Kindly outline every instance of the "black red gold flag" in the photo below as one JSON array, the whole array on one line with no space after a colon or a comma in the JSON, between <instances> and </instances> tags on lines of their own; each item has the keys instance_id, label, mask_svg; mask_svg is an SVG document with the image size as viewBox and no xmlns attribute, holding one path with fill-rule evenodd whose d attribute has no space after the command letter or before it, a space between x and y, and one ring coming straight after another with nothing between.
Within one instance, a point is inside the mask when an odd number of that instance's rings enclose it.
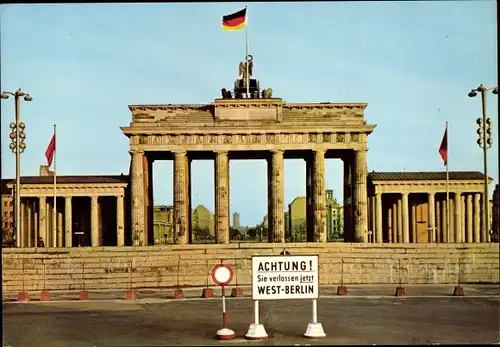
<instances>
[{"instance_id":1,"label":"black red gold flag","mask_svg":"<svg viewBox=\"0 0 500 347\"><path fill-rule=\"evenodd\" d=\"M440 146L439 149L439 154L440 154L445 166L448 164L448 143L447 129L446 129Z\"/></svg>"},{"instance_id":2,"label":"black red gold flag","mask_svg":"<svg viewBox=\"0 0 500 347\"><path fill-rule=\"evenodd\" d=\"M225 30L238 30L246 26L246 20L247 8L245 8L235 13L228 15L222 17L222 28Z\"/></svg>"}]
</instances>

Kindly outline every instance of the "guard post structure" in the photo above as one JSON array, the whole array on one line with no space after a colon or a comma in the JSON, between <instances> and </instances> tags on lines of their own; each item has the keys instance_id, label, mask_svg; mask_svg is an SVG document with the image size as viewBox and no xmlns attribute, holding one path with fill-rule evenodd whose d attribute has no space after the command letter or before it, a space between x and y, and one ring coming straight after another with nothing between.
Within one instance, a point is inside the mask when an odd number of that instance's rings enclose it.
<instances>
[{"instance_id":1,"label":"guard post structure","mask_svg":"<svg viewBox=\"0 0 500 347\"><path fill-rule=\"evenodd\" d=\"M304 336L310 338L321 338L326 336L323 330L322 324L318 322L317 315L317 300L319 296L319 259L318 255L286 255L264 256L257 255L252 257L252 298L254 301L254 322L250 326L246 335L247 339L257 340L266 339L268 336L263 325L259 321L259 301L264 300L312 300L312 319L309 323Z\"/></svg>"}]
</instances>

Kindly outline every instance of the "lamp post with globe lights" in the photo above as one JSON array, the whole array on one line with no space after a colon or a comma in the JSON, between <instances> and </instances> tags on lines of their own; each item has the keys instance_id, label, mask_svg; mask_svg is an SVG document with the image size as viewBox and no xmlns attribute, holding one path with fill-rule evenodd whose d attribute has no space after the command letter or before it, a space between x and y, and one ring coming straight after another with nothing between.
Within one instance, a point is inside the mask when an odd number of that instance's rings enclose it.
<instances>
[{"instance_id":1,"label":"lamp post with globe lights","mask_svg":"<svg viewBox=\"0 0 500 347\"><path fill-rule=\"evenodd\" d=\"M0 98L7 99L11 96L13 96L15 101L15 122L10 123L11 132L10 135L11 142L9 147L15 155L16 163L16 173L15 196L15 225L16 247L21 247L20 222L20 156L26 148L25 140L26 136L24 131L26 127L24 123L20 122L20 110L21 98L28 102L32 101L31 94L23 92L20 87L15 93L3 91L0 95Z\"/></svg>"},{"instance_id":2,"label":"lamp post with globe lights","mask_svg":"<svg viewBox=\"0 0 500 347\"><path fill-rule=\"evenodd\" d=\"M489 182L488 175L488 167L487 152L489 148L491 148L493 141L491 135L491 131L492 119L486 117L487 92L491 90L494 95L498 94L498 87L485 87L481 84L479 87L471 90L468 95L470 98L477 96L478 92L481 93L482 109L482 118L478 118L476 122L478 126L477 133L479 137L477 141L478 145L483 151L484 177L483 218L483 240L487 243L489 232L489 207L488 186Z\"/></svg>"}]
</instances>

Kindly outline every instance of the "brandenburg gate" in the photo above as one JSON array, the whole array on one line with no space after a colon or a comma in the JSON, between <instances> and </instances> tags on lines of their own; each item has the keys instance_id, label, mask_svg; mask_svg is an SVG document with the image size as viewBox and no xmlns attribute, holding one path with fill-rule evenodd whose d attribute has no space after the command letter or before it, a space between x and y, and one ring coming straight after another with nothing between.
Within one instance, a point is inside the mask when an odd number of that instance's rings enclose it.
<instances>
[{"instance_id":1,"label":"brandenburg gate","mask_svg":"<svg viewBox=\"0 0 500 347\"><path fill-rule=\"evenodd\" d=\"M213 159L215 166L215 225L216 243L230 243L229 182L229 160L234 159L266 159L268 170L268 198L269 242L285 242L284 201L284 158L304 159L306 163L307 209L307 241L312 242L326 242L325 175L325 158L340 158L344 164L344 224L345 242L365 242L368 230L367 173L366 157L368 136L376 126L365 122L364 113L367 103L286 103L283 99L273 97L270 88L260 94L256 80L250 79L251 95L247 98L239 97L238 89L245 88L243 79L235 81L235 98L224 89L222 93L223 97L206 104L131 105L132 121L129 125L121 128L130 141L131 166L130 170L131 236L133 245L147 245L153 243L153 206L152 163L156 160L173 160L173 203L174 207L173 238L175 244L186 244L191 242L190 228L191 204L190 198L191 176L191 161L195 159Z\"/></svg>"}]
</instances>

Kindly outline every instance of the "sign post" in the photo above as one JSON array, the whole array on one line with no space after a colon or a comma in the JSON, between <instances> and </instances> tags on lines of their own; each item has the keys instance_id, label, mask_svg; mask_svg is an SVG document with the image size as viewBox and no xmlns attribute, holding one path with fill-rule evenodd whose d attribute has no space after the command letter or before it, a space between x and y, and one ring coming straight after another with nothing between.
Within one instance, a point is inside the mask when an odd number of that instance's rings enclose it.
<instances>
[{"instance_id":1,"label":"sign post","mask_svg":"<svg viewBox=\"0 0 500 347\"><path fill-rule=\"evenodd\" d=\"M312 319L308 325L304 336L310 338L319 338L327 336L323 330L322 324L318 322L317 315L317 300L319 296L319 288L318 255L279 255L275 256L252 256L252 298L254 301L254 323L250 325L248 332L246 337L250 339L263 339L267 337L264 327L259 323L258 302L261 300L312 300Z\"/></svg>"},{"instance_id":2,"label":"sign post","mask_svg":"<svg viewBox=\"0 0 500 347\"><path fill-rule=\"evenodd\" d=\"M217 331L216 335L217 339L222 340L229 340L235 338L235 334L233 330L227 328L226 306L225 303L225 286L229 284L232 280L233 276L233 270L229 265L221 263L215 266L212 270L212 279L215 284L221 286L222 295L222 312L223 328Z\"/></svg>"}]
</instances>

